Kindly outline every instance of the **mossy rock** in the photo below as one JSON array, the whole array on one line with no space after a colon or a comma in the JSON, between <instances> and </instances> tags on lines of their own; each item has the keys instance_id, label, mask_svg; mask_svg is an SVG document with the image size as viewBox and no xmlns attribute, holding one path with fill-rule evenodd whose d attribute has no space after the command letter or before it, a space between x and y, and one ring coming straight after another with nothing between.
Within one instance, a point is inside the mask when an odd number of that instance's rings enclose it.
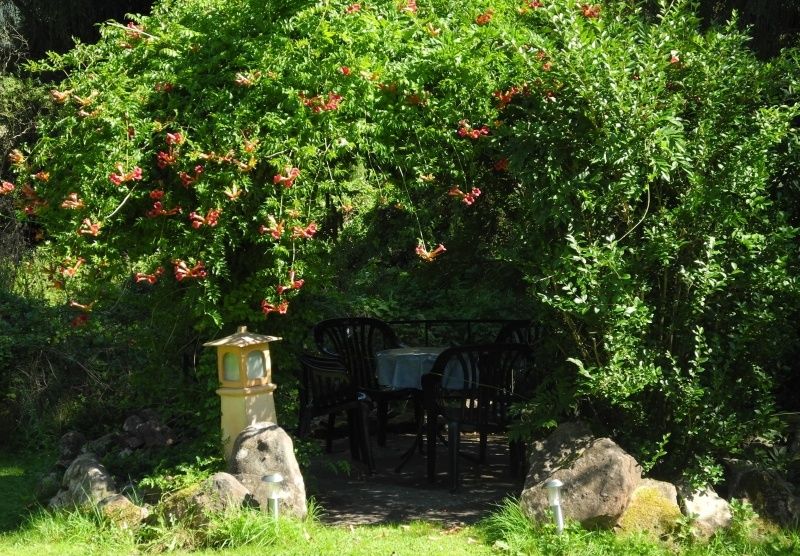
<instances>
[{"instance_id":1,"label":"mossy rock","mask_svg":"<svg viewBox=\"0 0 800 556\"><path fill-rule=\"evenodd\" d=\"M168 523L183 523L190 526L196 527L200 527L208 523L208 518L196 502L196 498L203 490L200 482L177 491L165 497L156 509L155 515L164 517Z\"/></svg>"},{"instance_id":2,"label":"mossy rock","mask_svg":"<svg viewBox=\"0 0 800 556\"><path fill-rule=\"evenodd\" d=\"M637 488L632 495L628 505L617 523L618 530L623 533L643 532L657 537L661 537L670 533L674 530L682 514L676 502L666 497L660 487L652 485L645 485Z\"/></svg>"}]
</instances>

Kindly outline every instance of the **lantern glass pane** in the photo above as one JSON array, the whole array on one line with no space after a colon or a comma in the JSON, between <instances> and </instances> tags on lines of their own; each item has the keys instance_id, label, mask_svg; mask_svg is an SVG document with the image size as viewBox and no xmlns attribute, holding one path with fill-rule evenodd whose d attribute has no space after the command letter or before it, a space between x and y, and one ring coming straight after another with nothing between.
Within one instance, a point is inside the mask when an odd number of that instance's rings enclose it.
<instances>
[{"instance_id":1,"label":"lantern glass pane","mask_svg":"<svg viewBox=\"0 0 800 556\"><path fill-rule=\"evenodd\" d=\"M223 357L223 372L224 380L229 381L238 381L240 378L239 363L239 359L234 353L225 353Z\"/></svg>"},{"instance_id":2,"label":"lantern glass pane","mask_svg":"<svg viewBox=\"0 0 800 556\"><path fill-rule=\"evenodd\" d=\"M263 378L265 373L265 363L263 354L259 351L252 351L247 358L247 375L248 379L256 379Z\"/></svg>"}]
</instances>

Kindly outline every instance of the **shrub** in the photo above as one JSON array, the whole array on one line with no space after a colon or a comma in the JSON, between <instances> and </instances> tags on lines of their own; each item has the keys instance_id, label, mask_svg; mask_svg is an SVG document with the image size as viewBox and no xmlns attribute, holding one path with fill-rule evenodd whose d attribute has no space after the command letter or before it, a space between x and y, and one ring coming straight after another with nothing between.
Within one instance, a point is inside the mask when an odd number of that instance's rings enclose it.
<instances>
[{"instance_id":1,"label":"shrub","mask_svg":"<svg viewBox=\"0 0 800 556\"><path fill-rule=\"evenodd\" d=\"M675 473L697 456L705 468L709 457L738 450L751 436L770 434L775 384L797 339L791 323L798 302L793 243L797 235L781 192L796 186L785 171L796 158L796 67L786 62L792 53L767 64L754 59L734 25L702 32L688 2L663 2L655 19L630 2L492 2L377 2L373 4L176 0L159 3L151 16L102 27L102 41L32 65L33 70L65 72L67 78L52 91L53 117L42 121L42 139L16 155L18 212L44 227L46 247L58 254L59 270L76 302L100 304L131 280L193 317L205 335L226 323L268 317L268 326L299 342L306 323L343 300L336 290L361 292L365 299L351 303L380 314L460 298L455 308L510 306L525 279L529 306L550 325L558 347L548 362L558 379L557 390L544 392L523 411L533 427L548 424L561 412L574 409L607 428L650 467L661 462L663 473ZM454 278L465 289L450 297L435 288ZM407 291L386 279L410 279ZM491 264L492 272L458 272Z\"/></svg>"}]
</instances>

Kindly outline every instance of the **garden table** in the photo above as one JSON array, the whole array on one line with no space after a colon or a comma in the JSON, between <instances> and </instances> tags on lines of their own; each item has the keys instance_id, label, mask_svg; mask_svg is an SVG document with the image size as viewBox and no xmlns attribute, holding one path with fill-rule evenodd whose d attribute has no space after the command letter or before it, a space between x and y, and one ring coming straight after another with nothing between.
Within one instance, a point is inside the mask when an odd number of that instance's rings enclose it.
<instances>
[{"instance_id":1,"label":"garden table","mask_svg":"<svg viewBox=\"0 0 800 556\"><path fill-rule=\"evenodd\" d=\"M378 383L381 387L392 390L409 389L419 391L417 400L421 403L422 377L430 372L438 356L447 348L443 347L406 347L383 350L376 353L376 366ZM443 372L442 381L443 386L452 390L458 390L463 388L464 380L457 365L448 365ZM424 425L420 416L417 423L418 430L414 442L406 452L402 455L400 463L394 471L399 472L411 458L417 449L422 453ZM454 368L458 373L447 372Z\"/></svg>"},{"instance_id":2,"label":"garden table","mask_svg":"<svg viewBox=\"0 0 800 556\"><path fill-rule=\"evenodd\" d=\"M376 359L377 377L379 385L387 389L410 389L422 390L421 382L422 376L430 372L437 358L446 348L442 347L405 347L385 350L376 353ZM445 369L442 381L443 387L453 390L463 389L463 377L458 373L449 373L450 367Z\"/></svg>"}]
</instances>

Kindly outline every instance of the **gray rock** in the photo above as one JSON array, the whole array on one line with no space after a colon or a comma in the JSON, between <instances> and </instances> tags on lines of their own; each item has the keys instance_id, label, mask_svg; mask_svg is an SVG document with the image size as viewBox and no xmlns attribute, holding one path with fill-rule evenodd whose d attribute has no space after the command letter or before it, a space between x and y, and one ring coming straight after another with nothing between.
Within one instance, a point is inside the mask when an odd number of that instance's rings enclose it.
<instances>
[{"instance_id":1,"label":"gray rock","mask_svg":"<svg viewBox=\"0 0 800 556\"><path fill-rule=\"evenodd\" d=\"M90 441L85 444L84 451L96 454L98 457L102 457L106 454L118 443L120 436L118 433L112 432Z\"/></svg>"},{"instance_id":2,"label":"gray rock","mask_svg":"<svg viewBox=\"0 0 800 556\"><path fill-rule=\"evenodd\" d=\"M160 422L156 413L152 410L142 410L136 414L130 415L125 421L123 425L123 431L128 434L123 435L122 442L127 447L134 449L144 446L149 448L156 447L164 447L169 446L175 443L175 435L171 428Z\"/></svg>"},{"instance_id":3,"label":"gray rock","mask_svg":"<svg viewBox=\"0 0 800 556\"><path fill-rule=\"evenodd\" d=\"M784 527L797 527L800 523L800 498L795 493L793 486L782 477L780 473L774 470L759 469L753 466L742 466L731 487L729 495L733 498L742 498L747 499L761 516L775 522Z\"/></svg>"},{"instance_id":4,"label":"gray rock","mask_svg":"<svg viewBox=\"0 0 800 556\"><path fill-rule=\"evenodd\" d=\"M61 480L63 473L53 471L41 477L34 490L37 500L44 501L48 500L54 496L59 492L61 485Z\"/></svg>"},{"instance_id":5,"label":"gray rock","mask_svg":"<svg viewBox=\"0 0 800 556\"><path fill-rule=\"evenodd\" d=\"M69 431L60 438L58 447L59 453L57 465L66 467L80 454L87 439L83 434L77 431Z\"/></svg>"},{"instance_id":6,"label":"gray rock","mask_svg":"<svg viewBox=\"0 0 800 556\"><path fill-rule=\"evenodd\" d=\"M230 509L237 509L246 506L254 506L258 504L248 489L231 474L221 472L213 475L202 485L201 492L196 496L198 504L206 511L224 512Z\"/></svg>"},{"instance_id":7,"label":"gray rock","mask_svg":"<svg viewBox=\"0 0 800 556\"><path fill-rule=\"evenodd\" d=\"M50 508L56 508L76 506L99 502L103 499L116 493L113 478L92 453L85 453L78 456L70 465L66 471L62 480L62 489L49 502Z\"/></svg>"},{"instance_id":8,"label":"gray rock","mask_svg":"<svg viewBox=\"0 0 800 556\"><path fill-rule=\"evenodd\" d=\"M535 520L551 520L551 514L544 485L547 480L560 479L565 485L562 491L562 507L565 518L576 520L588 527L613 527L625 509L633 491L641 482L641 468L634 459L608 438L593 439L587 427L579 423L569 423L559 427L543 442L535 443L532 448L530 468L520 500L523 510Z\"/></svg>"},{"instance_id":9,"label":"gray rock","mask_svg":"<svg viewBox=\"0 0 800 556\"><path fill-rule=\"evenodd\" d=\"M106 517L123 529L131 529L139 526L150 514L149 510L144 507L139 507L122 494L114 494L105 498L98 503L98 508L102 513Z\"/></svg>"},{"instance_id":10,"label":"gray rock","mask_svg":"<svg viewBox=\"0 0 800 556\"><path fill-rule=\"evenodd\" d=\"M139 425L143 423L143 420L139 416L134 414L129 416L123 423L123 431L130 433L134 433L136 429Z\"/></svg>"},{"instance_id":11,"label":"gray rock","mask_svg":"<svg viewBox=\"0 0 800 556\"><path fill-rule=\"evenodd\" d=\"M147 420L137 425L133 433L136 436L141 439L144 446L149 448L158 447L166 447L175 443L175 436L171 428L156 421L152 420Z\"/></svg>"},{"instance_id":12,"label":"gray rock","mask_svg":"<svg viewBox=\"0 0 800 556\"><path fill-rule=\"evenodd\" d=\"M262 480L263 476L274 473L280 473L284 478L283 487L284 495L280 501L281 513L303 518L307 515L307 509L304 482L294 453L292 440L284 430L274 423L260 422L245 428L235 440L229 465L229 471L251 492L261 508L267 509L268 505L266 489Z\"/></svg>"},{"instance_id":13,"label":"gray rock","mask_svg":"<svg viewBox=\"0 0 800 556\"><path fill-rule=\"evenodd\" d=\"M729 503L718 496L712 487L708 486L695 490L685 486L680 486L679 491L684 514L694 519L692 526L694 534L701 538L708 538L720 529L729 527L732 520L732 514Z\"/></svg>"}]
</instances>

